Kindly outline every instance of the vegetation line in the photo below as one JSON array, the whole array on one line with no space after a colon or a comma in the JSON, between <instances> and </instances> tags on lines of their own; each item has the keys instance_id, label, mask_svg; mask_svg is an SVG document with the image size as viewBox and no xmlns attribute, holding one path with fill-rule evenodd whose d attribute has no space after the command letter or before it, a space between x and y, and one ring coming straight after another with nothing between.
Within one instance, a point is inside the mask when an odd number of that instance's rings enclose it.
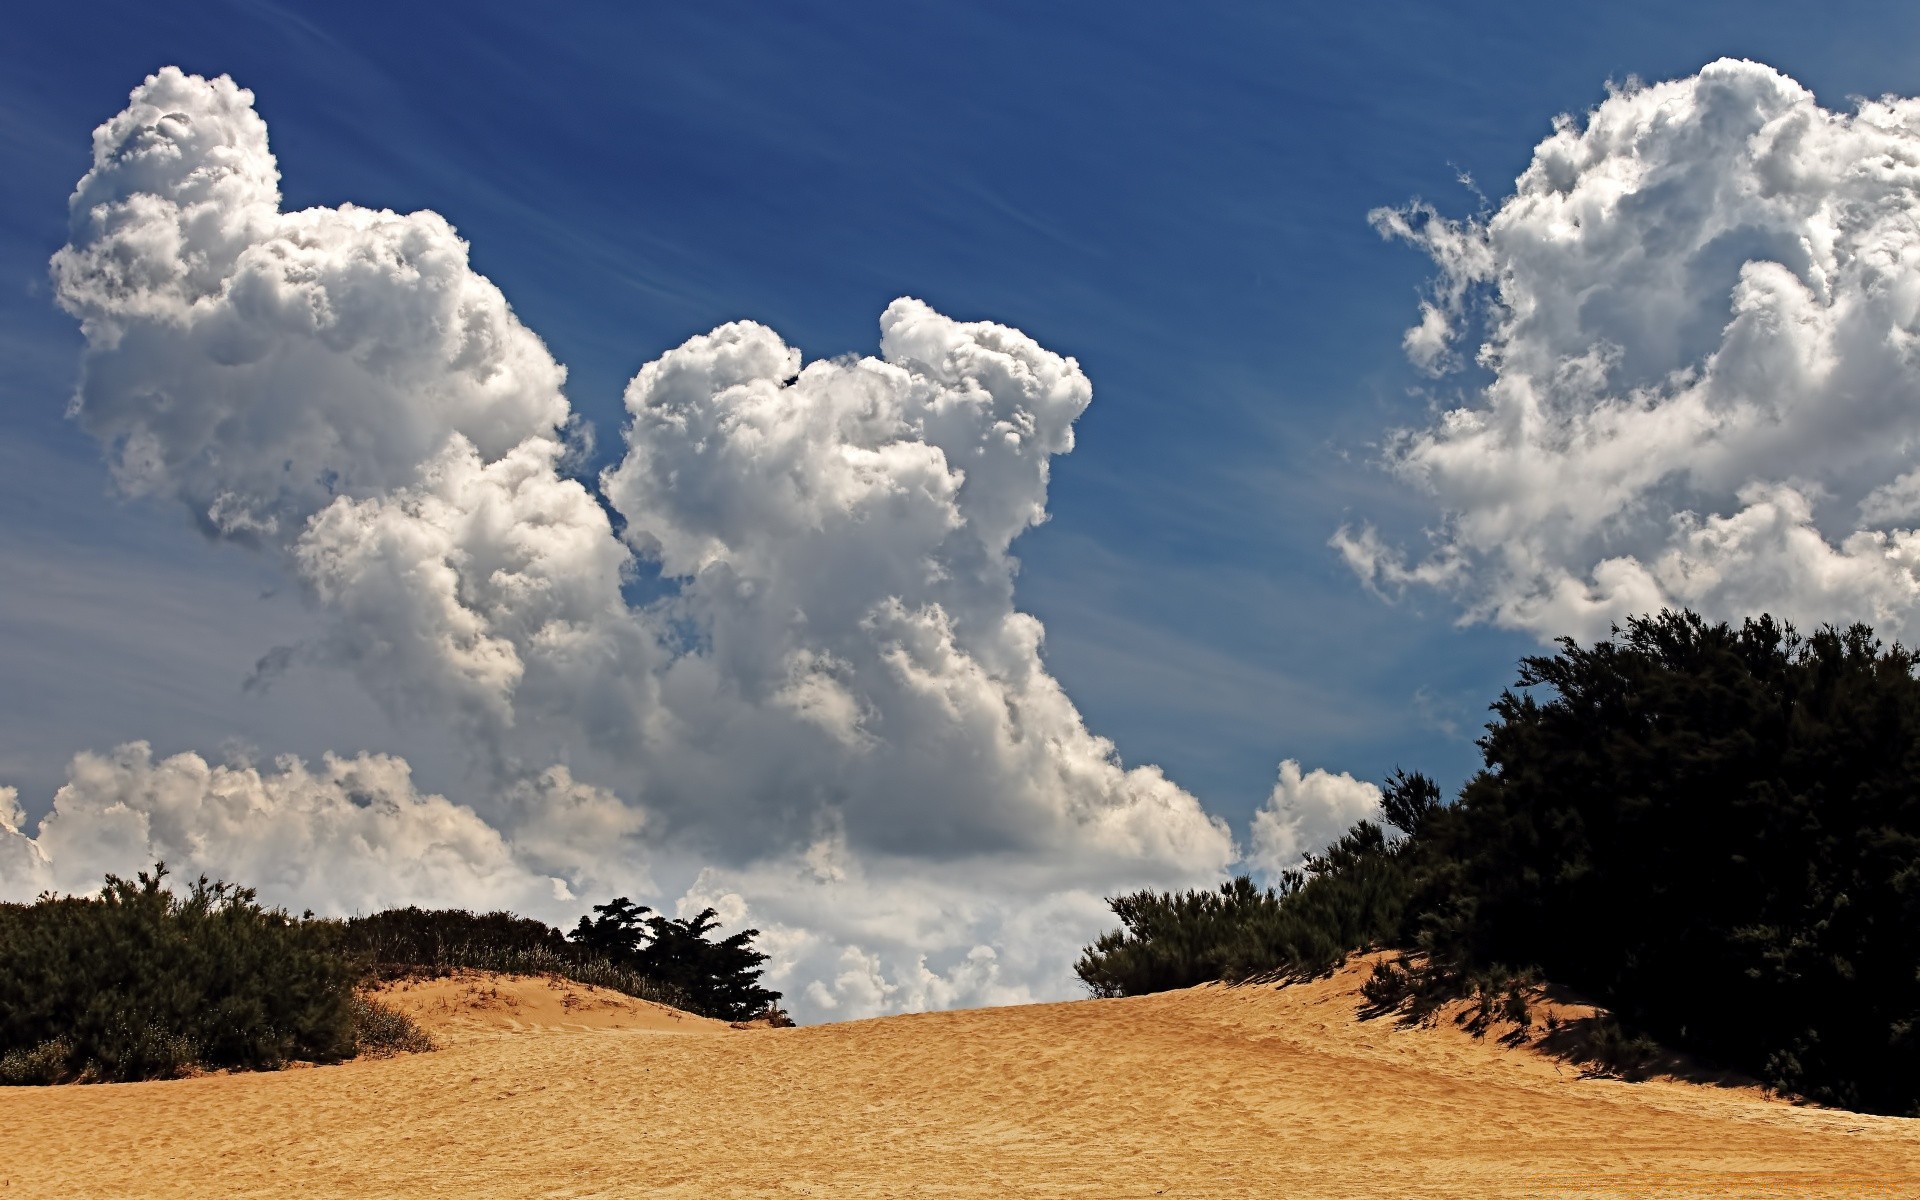
<instances>
[{"instance_id":1,"label":"vegetation line","mask_svg":"<svg viewBox=\"0 0 1920 1200\"><path fill-rule=\"evenodd\" d=\"M1494 1006L1534 976L1575 988L1613 1011L1617 1055L1644 1059L1656 1041L1763 1080L1781 1092L1863 1111L1920 1116L1920 657L1858 625L1804 635L1763 615L1735 627L1685 612L1638 618L1590 648L1562 639L1557 653L1522 659L1515 685L1494 701L1481 746L1485 765L1449 804L1425 776L1396 772L1384 790L1384 825L1365 821L1267 890L1242 877L1214 891L1131 894L1109 901L1122 926L1085 949L1076 970L1095 995L1124 995L1266 974L1320 974L1360 949L1386 945L1414 953L1378 969L1369 994L1379 1003L1435 1004L1437 998L1479 996Z\"/></svg>"},{"instance_id":2,"label":"vegetation line","mask_svg":"<svg viewBox=\"0 0 1920 1200\"><path fill-rule=\"evenodd\" d=\"M273 1069L295 1062L331 1063L363 1054L430 1050L432 1042L409 1018L364 994L375 982L467 970L554 975L722 1019L783 1018L778 994L757 985L765 955L752 948L753 929L714 941L714 912L679 921L659 917L623 898L596 908L571 938L550 926L511 914L406 908L341 921L297 916L258 904L254 890L200 878L182 894L168 889L164 864L129 881L110 875L98 896L42 897L32 905L0 904L0 1085L168 1078L200 1071Z\"/></svg>"}]
</instances>

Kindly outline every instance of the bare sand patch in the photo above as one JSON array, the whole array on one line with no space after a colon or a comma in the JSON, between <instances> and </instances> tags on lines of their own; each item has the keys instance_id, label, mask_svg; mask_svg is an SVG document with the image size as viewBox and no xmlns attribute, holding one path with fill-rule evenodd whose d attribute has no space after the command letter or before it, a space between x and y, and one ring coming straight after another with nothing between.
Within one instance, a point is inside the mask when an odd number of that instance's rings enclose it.
<instances>
[{"instance_id":1,"label":"bare sand patch","mask_svg":"<svg viewBox=\"0 0 1920 1200\"><path fill-rule=\"evenodd\" d=\"M786 1030L588 1025L566 1008L539 1020L454 1003L441 1051L297 1072L206 1077L162 1083L0 1090L0 1122L9 1133L0 1196L119 1196L896 1197L1844 1197L1920 1195L1920 1122L1793 1106L1746 1088L1584 1078L1575 1066L1452 1027L1402 1028L1390 1020L1357 1021L1362 962L1329 979L1285 988L1212 986L1148 997L930 1014ZM406 1000L434 1020L432 987ZM521 982L521 1010L548 1001Z\"/></svg>"},{"instance_id":2,"label":"bare sand patch","mask_svg":"<svg viewBox=\"0 0 1920 1200\"><path fill-rule=\"evenodd\" d=\"M596 1030L643 1030L668 1033L726 1029L728 1024L645 1000L553 976L510 976L464 970L444 977L396 981L375 989L369 994L381 1003L408 1015L440 1045L510 1034Z\"/></svg>"}]
</instances>

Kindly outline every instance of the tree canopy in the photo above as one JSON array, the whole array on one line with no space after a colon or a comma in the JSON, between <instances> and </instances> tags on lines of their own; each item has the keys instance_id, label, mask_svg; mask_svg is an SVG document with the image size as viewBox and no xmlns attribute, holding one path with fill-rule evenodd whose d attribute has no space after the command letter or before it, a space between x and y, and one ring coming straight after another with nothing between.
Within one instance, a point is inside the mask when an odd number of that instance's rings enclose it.
<instances>
[{"instance_id":1,"label":"tree canopy","mask_svg":"<svg viewBox=\"0 0 1920 1200\"><path fill-rule=\"evenodd\" d=\"M1383 816L1408 836L1395 842L1364 821L1303 873L1262 894L1244 880L1212 894L1122 896L1111 902L1124 927L1087 948L1078 971L1096 994L1120 994L1269 971L1325 969L1344 952L1381 944L1426 950L1428 972L1534 971L1594 996L1628 1026L1806 1097L1874 1111L1920 1114L1920 682L1915 654L1859 625L1804 634L1765 615L1734 626L1680 611L1635 619L1591 647L1562 639L1557 652L1523 658L1514 686L1492 703L1481 768L1450 805L1426 776L1396 772L1384 791Z\"/></svg>"},{"instance_id":2,"label":"tree canopy","mask_svg":"<svg viewBox=\"0 0 1920 1200\"><path fill-rule=\"evenodd\" d=\"M1864 624L1803 635L1763 615L1735 627L1672 611L1632 621L1611 640L1523 659L1516 687L1499 697L1481 746L1486 764L1435 827L1427 886L1417 906L1430 947L1464 961L1529 964L1604 1001L1627 1023L1798 1093L1854 1107L1911 1112L1920 1096L1920 686L1913 652L1883 645Z\"/></svg>"},{"instance_id":3,"label":"tree canopy","mask_svg":"<svg viewBox=\"0 0 1920 1200\"><path fill-rule=\"evenodd\" d=\"M679 990L701 1013L727 1020L749 1020L775 1011L782 994L760 987L759 982L767 955L752 948L751 941L760 931L750 928L711 942L707 937L718 929L717 911L709 907L689 919L669 919L623 896L592 908L597 917L582 917L570 939L591 952Z\"/></svg>"}]
</instances>

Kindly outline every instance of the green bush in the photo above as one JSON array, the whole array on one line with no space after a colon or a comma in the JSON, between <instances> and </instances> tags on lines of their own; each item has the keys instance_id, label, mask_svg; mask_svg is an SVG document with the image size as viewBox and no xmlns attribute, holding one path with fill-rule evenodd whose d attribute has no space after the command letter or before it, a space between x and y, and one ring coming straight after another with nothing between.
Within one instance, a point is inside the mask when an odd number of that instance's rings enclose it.
<instances>
[{"instance_id":1,"label":"green bush","mask_svg":"<svg viewBox=\"0 0 1920 1200\"><path fill-rule=\"evenodd\" d=\"M164 865L131 881L110 876L98 897L43 898L33 905L0 905L0 1079L10 1082L113 1081L171 1077L196 1069L265 1069L294 1060L335 1061L354 1053L353 974L325 928L258 905L251 890L200 878L183 897L163 888Z\"/></svg>"},{"instance_id":2,"label":"green bush","mask_svg":"<svg viewBox=\"0 0 1920 1200\"><path fill-rule=\"evenodd\" d=\"M1309 859L1303 871L1286 873L1277 886L1260 890L1244 875L1211 891L1176 893L1137 892L1108 901L1123 925L1086 948L1074 969L1095 996L1136 995L1217 980L1242 980L1268 975L1316 975L1340 965L1348 952L1394 937L1402 926L1412 881L1399 850L1378 825L1362 821L1322 854Z\"/></svg>"},{"instance_id":3,"label":"green bush","mask_svg":"<svg viewBox=\"0 0 1920 1200\"><path fill-rule=\"evenodd\" d=\"M354 1040L357 1053L368 1054L416 1053L436 1049L432 1039L410 1018L403 1013L357 992L350 1002L354 1028Z\"/></svg>"},{"instance_id":4,"label":"green bush","mask_svg":"<svg viewBox=\"0 0 1920 1200\"><path fill-rule=\"evenodd\" d=\"M464 970L508 971L506 964L537 958L555 959L564 957L569 948L562 932L541 922L507 912L475 913L463 910L431 910L409 907L349 918L342 923L341 947L357 958L372 977L381 979Z\"/></svg>"},{"instance_id":5,"label":"green bush","mask_svg":"<svg viewBox=\"0 0 1920 1200\"><path fill-rule=\"evenodd\" d=\"M751 947L754 929L709 941L716 924L711 910L688 920L642 919L647 910L623 899L596 908L599 918L581 920L586 934L572 941L558 929L511 913L405 908L344 920L298 918L257 904L253 890L200 878L183 896L166 889L164 864L130 882L111 875L97 897L42 897L32 905L0 904L0 1085L166 1078L206 1069L270 1069L292 1061L333 1062L357 1054L431 1050L432 1042L407 1016L355 991L376 981L468 970L561 977L702 1014L735 1020L777 1013L778 994L757 986L764 955Z\"/></svg>"}]
</instances>

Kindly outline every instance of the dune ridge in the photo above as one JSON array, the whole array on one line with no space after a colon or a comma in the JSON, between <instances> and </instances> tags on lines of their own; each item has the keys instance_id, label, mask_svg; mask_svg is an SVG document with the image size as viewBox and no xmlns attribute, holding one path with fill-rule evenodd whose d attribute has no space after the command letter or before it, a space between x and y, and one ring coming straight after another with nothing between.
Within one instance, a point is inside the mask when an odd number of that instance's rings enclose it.
<instances>
[{"instance_id":1,"label":"dune ridge","mask_svg":"<svg viewBox=\"0 0 1920 1200\"><path fill-rule=\"evenodd\" d=\"M793 1029L736 1029L576 985L475 976L400 985L382 997L421 1020L443 1049L318 1069L149 1083L0 1091L0 1118L12 1134L0 1195L191 1196L894 1197L1348 1197L1604 1197L1909 1196L1920 1194L1920 1122L1791 1105L1750 1087L1597 1079L1536 1050L1473 1037L1448 1022L1424 1029L1357 1017L1367 958L1325 979L1285 987L1213 985L1143 997L914 1015Z\"/></svg>"},{"instance_id":2,"label":"dune ridge","mask_svg":"<svg viewBox=\"0 0 1920 1200\"><path fill-rule=\"evenodd\" d=\"M382 985L369 993L374 999L410 1017L440 1046L513 1034L607 1030L641 1030L657 1032L691 1032L729 1029L728 1023L557 976L519 976L464 970L439 977L401 980Z\"/></svg>"}]
</instances>

